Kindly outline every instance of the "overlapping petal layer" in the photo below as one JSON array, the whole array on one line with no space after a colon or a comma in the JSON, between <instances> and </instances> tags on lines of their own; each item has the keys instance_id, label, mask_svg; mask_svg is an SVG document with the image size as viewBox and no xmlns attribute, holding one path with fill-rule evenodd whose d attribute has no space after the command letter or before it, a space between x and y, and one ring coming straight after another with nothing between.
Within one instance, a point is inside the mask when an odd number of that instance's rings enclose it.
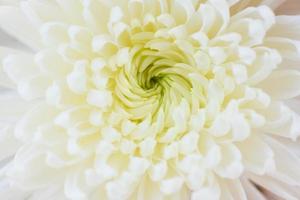
<instances>
[{"instance_id":1,"label":"overlapping petal layer","mask_svg":"<svg viewBox=\"0 0 300 200\"><path fill-rule=\"evenodd\" d=\"M300 178L298 156L288 143L296 140L300 133L299 116L290 100L300 95L299 54L297 17L280 16L276 17L271 9L260 1L243 1L209 0L205 1L155 0L66 0L48 1L28 0L19 3L15 6L0 6L0 23L2 28L33 49L34 53L0 49L3 68L0 83L7 87L7 77L13 82L22 100L15 93L1 94L1 107L0 119L12 116L1 129L0 144L8 141L10 145L1 149L1 159L14 158L4 166L0 174L4 185L9 185L31 199L141 199L145 200L168 199L216 200L221 199L263 199L253 182L285 198L298 199L299 195L295 189L287 186L298 187ZM4 189L3 194L8 198L12 198ZM296 24L292 29L285 29L291 24ZM279 3L274 1L272 6L276 7ZM29 111L21 117L27 107Z\"/></svg>"}]
</instances>

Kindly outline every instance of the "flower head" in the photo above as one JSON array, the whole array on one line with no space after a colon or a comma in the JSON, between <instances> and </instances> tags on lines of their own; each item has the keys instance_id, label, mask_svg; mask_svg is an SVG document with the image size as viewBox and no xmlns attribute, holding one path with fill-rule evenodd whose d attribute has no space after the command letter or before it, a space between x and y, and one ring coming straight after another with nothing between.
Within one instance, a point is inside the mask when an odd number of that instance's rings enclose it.
<instances>
[{"instance_id":1,"label":"flower head","mask_svg":"<svg viewBox=\"0 0 300 200\"><path fill-rule=\"evenodd\" d=\"M300 94L299 49L299 23L296 16L276 16L270 7L265 5L253 5L231 0L169 0L67 0L47 1L30 0L20 2L15 6L0 6L0 24L6 31L19 39L34 51L28 52L1 48L0 55L3 59L3 74L11 80L3 79L6 85L17 90L1 94L1 114L7 119L2 121L0 158L9 159L0 174L4 184L10 189L5 196L10 199L14 189L18 191L14 195L29 196L33 199L117 199L190 199L194 200L243 199L258 199L263 197L254 184L259 185L287 199L298 199L300 195L296 191L300 178L297 138L300 134L299 115L294 107L300 103L294 98Z\"/></svg>"}]
</instances>

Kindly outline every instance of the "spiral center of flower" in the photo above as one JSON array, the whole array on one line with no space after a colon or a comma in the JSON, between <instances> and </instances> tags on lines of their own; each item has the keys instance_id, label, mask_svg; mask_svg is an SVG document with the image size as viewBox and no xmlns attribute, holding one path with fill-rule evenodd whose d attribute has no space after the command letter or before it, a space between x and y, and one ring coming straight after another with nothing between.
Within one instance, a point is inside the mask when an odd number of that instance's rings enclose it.
<instances>
[{"instance_id":1,"label":"spiral center of flower","mask_svg":"<svg viewBox=\"0 0 300 200\"><path fill-rule=\"evenodd\" d=\"M166 114L171 116L171 113L168 114L171 106L178 105L183 98L189 102L191 101L191 94L192 84L189 78L189 74L196 73L197 69L189 64L189 61L177 46L171 43L164 49L157 49L146 46L139 46L131 49L130 56L130 61L124 68L120 70L119 78L117 81L116 94L125 109L131 113L134 120L138 120L142 119L151 113L154 117L161 108Z\"/></svg>"}]
</instances>

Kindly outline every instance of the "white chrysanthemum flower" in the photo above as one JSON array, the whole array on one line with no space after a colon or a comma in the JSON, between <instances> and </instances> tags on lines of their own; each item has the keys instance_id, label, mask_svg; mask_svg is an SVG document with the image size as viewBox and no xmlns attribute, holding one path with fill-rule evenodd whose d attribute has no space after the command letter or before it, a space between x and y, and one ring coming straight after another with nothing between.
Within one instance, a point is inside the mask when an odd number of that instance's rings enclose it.
<instances>
[{"instance_id":1,"label":"white chrysanthemum flower","mask_svg":"<svg viewBox=\"0 0 300 200\"><path fill-rule=\"evenodd\" d=\"M296 138L300 135L299 99L294 98L300 94L300 16L275 16L272 8L277 7L280 1L223 0L34 0L16 1L0 6L0 25L8 33L30 47L30 51L0 47L1 64L0 83L4 89L0 94L0 157L1 161L0 182L0 199L61 200L65 199L80 200L223 200L264 200L263 194L258 188L263 188L287 200L296 200L300 198L300 145Z\"/></svg>"}]
</instances>

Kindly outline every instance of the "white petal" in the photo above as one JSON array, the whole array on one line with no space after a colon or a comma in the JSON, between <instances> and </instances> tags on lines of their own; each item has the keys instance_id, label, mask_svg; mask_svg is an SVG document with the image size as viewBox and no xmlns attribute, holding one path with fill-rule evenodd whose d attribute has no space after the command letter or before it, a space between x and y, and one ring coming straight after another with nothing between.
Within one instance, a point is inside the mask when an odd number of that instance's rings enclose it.
<instances>
[{"instance_id":1,"label":"white petal","mask_svg":"<svg viewBox=\"0 0 300 200\"><path fill-rule=\"evenodd\" d=\"M288 146L285 146L279 142L277 140L270 137L266 137L265 140L269 146L273 149L274 154L274 158L276 167L275 171L271 172L271 176L288 184L293 185L300 185L300 173L298 167L300 165L300 161L299 157L290 150Z\"/></svg>"},{"instance_id":2,"label":"white petal","mask_svg":"<svg viewBox=\"0 0 300 200\"><path fill-rule=\"evenodd\" d=\"M40 73L38 68L35 64L33 60L33 56L26 54L12 54L8 56L3 60L3 69L8 76L12 80L17 84L21 81L25 81L33 77L38 75Z\"/></svg>"},{"instance_id":3,"label":"white petal","mask_svg":"<svg viewBox=\"0 0 300 200\"><path fill-rule=\"evenodd\" d=\"M179 143L179 149L180 153L187 155L187 154L191 154L193 152L198 150L197 145L198 147L199 134L196 132L192 132L188 133L184 136L182 138Z\"/></svg>"},{"instance_id":4,"label":"white petal","mask_svg":"<svg viewBox=\"0 0 300 200\"><path fill-rule=\"evenodd\" d=\"M65 182L65 188L64 190L67 197L73 199L85 199L86 195L85 194L81 189L81 187L79 183L78 184L79 180L80 172L73 172L73 174L68 175Z\"/></svg>"},{"instance_id":5,"label":"white petal","mask_svg":"<svg viewBox=\"0 0 300 200\"><path fill-rule=\"evenodd\" d=\"M300 157L300 146L299 142L300 142L299 140L294 141L287 138L277 137L276 138L277 140L285 146L289 147L290 151L292 152L299 157Z\"/></svg>"},{"instance_id":6,"label":"white petal","mask_svg":"<svg viewBox=\"0 0 300 200\"><path fill-rule=\"evenodd\" d=\"M19 5L17 4L21 1L19 0L0 0L0 4L3 5Z\"/></svg>"},{"instance_id":7,"label":"white petal","mask_svg":"<svg viewBox=\"0 0 300 200\"><path fill-rule=\"evenodd\" d=\"M48 185L55 182L59 176L59 174L57 170L50 167L46 164L45 158L43 155L43 150L35 145L32 144L28 145L24 145L19 149L14 158L13 166L9 167L7 173L9 179L14 180L14 184L20 188L26 190L34 190L38 189L42 185ZM26 171L26 173L23 172Z\"/></svg>"},{"instance_id":8,"label":"white petal","mask_svg":"<svg viewBox=\"0 0 300 200\"><path fill-rule=\"evenodd\" d=\"M64 191L62 190L62 186L56 186L52 187L36 191L31 195L29 199L32 200L42 200L40 199L47 200L53 200L51 199L63 200L65 197Z\"/></svg>"},{"instance_id":9,"label":"white petal","mask_svg":"<svg viewBox=\"0 0 300 200\"><path fill-rule=\"evenodd\" d=\"M241 152L244 164L245 164L246 169L256 174L262 175L271 171L275 170L275 163L273 159L274 155L272 149L264 142L257 136L253 135L246 140L237 145L238 146Z\"/></svg>"},{"instance_id":10,"label":"white petal","mask_svg":"<svg viewBox=\"0 0 300 200\"><path fill-rule=\"evenodd\" d=\"M140 184L137 193L137 199L146 200L162 200L164 199L164 195L160 192L158 184L149 180L146 176Z\"/></svg>"},{"instance_id":11,"label":"white petal","mask_svg":"<svg viewBox=\"0 0 300 200\"><path fill-rule=\"evenodd\" d=\"M111 105L112 103L112 96L110 92L106 91L101 91L91 90L88 95L87 100L90 105L92 105L96 106L100 108L104 108Z\"/></svg>"},{"instance_id":12,"label":"white petal","mask_svg":"<svg viewBox=\"0 0 300 200\"><path fill-rule=\"evenodd\" d=\"M52 21L64 21L67 19L66 17L60 8L55 3L51 2L42 1L36 0L30 0L28 1L23 1L20 3L20 7L25 15L29 19L31 23L37 26L40 26L43 22Z\"/></svg>"},{"instance_id":13,"label":"white petal","mask_svg":"<svg viewBox=\"0 0 300 200\"><path fill-rule=\"evenodd\" d=\"M16 139L14 136L13 130L12 126L0 123L0 161L14 155L17 151L20 146L20 144Z\"/></svg>"},{"instance_id":14,"label":"white petal","mask_svg":"<svg viewBox=\"0 0 300 200\"><path fill-rule=\"evenodd\" d=\"M41 97L45 97L46 93L46 90L51 83L51 80L46 76L35 76L37 77L33 77L28 80L23 81L19 82L18 87L18 91L21 96L26 100L34 100Z\"/></svg>"},{"instance_id":15,"label":"white petal","mask_svg":"<svg viewBox=\"0 0 300 200\"><path fill-rule=\"evenodd\" d=\"M109 20L110 10L109 5L102 1L100 1L87 0L83 2L84 9L83 11L83 15L84 19L89 27L95 32L102 33L107 31L107 25ZM58 0L61 1L65 1L63 0ZM68 9L69 9L69 7L65 8Z\"/></svg>"},{"instance_id":16,"label":"white petal","mask_svg":"<svg viewBox=\"0 0 300 200\"><path fill-rule=\"evenodd\" d=\"M167 195L169 195L177 192L182 188L183 184L184 183L183 178L179 177L175 177L167 179L166 179L160 182L160 188L161 192L162 192Z\"/></svg>"},{"instance_id":17,"label":"white petal","mask_svg":"<svg viewBox=\"0 0 300 200\"><path fill-rule=\"evenodd\" d=\"M235 32L239 33L242 37L242 44L246 45L247 46L253 46L262 43L264 38L267 31L275 22L275 17L273 13L269 7L265 6L262 6L254 8L252 7L247 8L239 13L235 15L231 18L231 22L229 28L228 26L228 31L231 32Z\"/></svg>"},{"instance_id":18,"label":"white petal","mask_svg":"<svg viewBox=\"0 0 300 200\"><path fill-rule=\"evenodd\" d=\"M39 34L38 35L37 27L35 27L29 23L26 19L26 17L19 8L8 6L1 6L0 9L0 27L1 27L10 34L14 36L22 42L30 47L34 49L38 49L42 46Z\"/></svg>"},{"instance_id":19,"label":"white petal","mask_svg":"<svg viewBox=\"0 0 300 200\"><path fill-rule=\"evenodd\" d=\"M67 83L71 90L77 94L82 94L86 92L87 88L87 73L86 71L88 63L85 61L77 61L75 65L73 71L67 77Z\"/></svg>"},{"instance_id":20,"label":"white petal","mask_svg":"<svg viewBox=\"0 0 300 200\"><path fill-rule=\"evenodd\" d=\"M129 171L134 174L141 175L143 175L146 171L149 168L150 164L148 160L144 158L135 157L131 157L130 159L129 166Z\"/></svg>"},{"instance_id":21,"label":"white petal","mask_svg":"<svg viewBox=\"0 0 300 200\"><path fill-rule=\"evenodd\" d=\"M202 134L200 137L199 141L200 152L204 154L205 162L205 166L209 167L207 168L212 168L218 165L221 159L222 154L221 150L220 145L216 144L216 140L215 142L213 138L208 135Z\"/></svg>"},{"instance_id":22,"label":"white petal","mask_svg":"<svg viewBox=\"0 0 300 200\"><path fill-rule=\"evenodd\" d=\"M22 200L28 198L30 195L30 193L25 191L23 191L19 189L18 188L13 186L6 180L1 180L0 183L0 194L2 198L9 200Z\"/></svg>"},{"instance_id":23,"label":"white petal","mask_svg":"<svg viewBox=\"0 0 300 200\"><path fill-rule=\"evenodd\" d=\"M216 31L220 32L224 31L228 24L230 20L230 13L229 6L227 0L209 0L209 3L214 6L214 7L220 16L221 19L218 19L218 21L223 21L217 26L220 26L215 29L215 27L214 26L214 31Z\"/></svg>"},{"instance_id":24,"label":"white petal","mask_svg":"<svg viewBox=\"0 0 300 200\"><path fill-rule=\"evenodd\" d=\"M34 61L42 73L45 73L50 77L55 80L57 80L63 77L65 77L68 72L70 72L71 65L63 61L63 59L56 51L52 50L45 50L38 52L35 56Z\"/></svg>"},{"instance_id":25,"label":"white petal","mask_svg":"<svg viewBox=\"0 0 300 200\"><path fill-rule=\"evenodd\" d=\"M49 103L51 105L61 106L66 105L77 105L82 103L86 101L84 96L77 95L71 91L70 90L67 85L67 84L62 82L56 81L58 82L54 82L47 90L46 93L46 97L47 103Z\"/></svg>"},{"instance_id":26,"label":"white petal","mask_svg":"<svg viewBox=\"0 0 300 200\"><path fill-rule=\"evenodd\" d=\"M283 37L287 37L291 39L300 40L300 35L299 37L300 30L300 26L299 22L300 20L300 16L288 15L284 16L277 16L276 19L276 23L271 29L268 34L268 35L272 36Z\"/></svg>"},{"instance_id":27,"label":"white petal","mask_svg":"<svg viewBox=\"0 0 300 200\"><path fill-rule=\"evenodd\" d=\"M82 16L83 15L77 14L82 12L82 6L80 2L79 1L69 0L56 0L57 4L62 8L64 13L66 13L72 23L81 25L82 24L84 23Z\"/></svg>"},{"instance_id":28,"label":"white petal","mask_svg":"<svg viewBox=\"0 0 300 200\"><path fill-rule=\"evenodd\" d=\"M170 12L173 17L179 26L179 24L184 24L189 17L195 10L194 6L193 6L191 1L189 0L183 3L184 2L176 0L172 3L171 7L171 11Z\"/></svg>"},{"instance_id":29,"label":"white petal","mask_svg":"<svg viewBox=\"0 0 300 200\"><path fill-rule=\"evenodd\" d=\"M0 86L2 86L8 88L15 88L15 85L13 83L5 73L3 69L2 65L0 65ZM0 62L6 57L11 54L17 53L17 51L16 50L4 47L0 47Z\"/></svg>"},{"instance_id":30,"label":"white petal","mask_svg":"<svg viewBox=\"0 0 300 200\"><path fill-rule=\"evenodd\" d=\"M68 32L68 25L65 24L61 22L50 22L46 23L43 23L39 30L43 43L44 44L50 47L56 47L69 41Z\"/></svg>"},{"instance_id":31,"label":"white petal","mask_svg":"<svg viewBox=\"0 0 300 200\"><path fill-rule=\"evenodd\" d=\"M292 110L284 104L280 102L273 102L266 111L265 115L266 119L266 123L264 127L263 128L266 132L295 140L300 134L300 127L298 122L300 118L299 114L298 114Z\"/></svg>"},{"instance_id":32,"label":"white petal","mask_svg":"<svg viewBox=\"0 0 300 200\"><path fill-rule=\"evenodd\" d=\"M24 51L31 51L31 49L29 47L22 43L14 37L9 34L6 32L1 28L0 29L0 34L1 42L1 46L3 46L16 49Z\"/></svg>"},{"instance_id":33,"label":"white petal","mask_svg":"<svg viewBox=\"0 0 300 200\"><path fill-rule=\"evenodd\" d=\"M102 131L104 135L103 138L104 139L110 142L116 142L120 141L121 137L121 136L120 132L116 129L112 127L109 126L104 128L103 127Z\"/></svg>"},{"instance_id":34,"label":"white petal","mask_svg":"<svg viewBox=\"0 0 300 200\"><path fill-rule=\"evenodd\" d=\"M255 185L246 178L242 178L242 184L245 191L248 199L251 200L266 200L266 199L261 192L262 191L259 191Z\"/></svg>"},{"instance_id":35,"label":"white petal","mask_svg":"<svg viewBox=\"0 0 300 200\"><path fill-rule=\"evenodd\" d=\"M117 50L117 46L109 37L105 36L96 36L93 40L92 44L93 50L93 51L97 53L104 54L104 56L110 56L116 53L118 49Z\"/></svg>"},{"instance_id":36,"label":"white petal","mask_svg":"<svg viewBox=\"0 0 300 200\"><path fill-rule=\"evenodd\" d=\"M289 68L295 69L299 69L300 57L300 43L298 40L294 40L283 37L267 37L264 42L264 44L268 47L270 47L277 50L280 54L281 55L282 61L279 66L282 68L291 69Z\"/></svg>"},{"instance_id":37,"label":"white petal","mask_svg":"<svg viewBox=\"0 0 300 200\"><path fill-rule=\"evenodd\" d=\"M221 146L221 155L222 153L221 161L217 167L215 171L219 176L231 179L234 179L238 177L242 174L243 170L243 166L241 162L241 156L240 152L238 148L232 144L225 144Z\"/></svg>"},{"instance_id":38,"label":"white petal","mask_svg":"<svg viewBox=\"0 0 300 200\"><path fill-rule=\"evenodd\" d=\"M237 200L235 199L243 200L247 200L246 194L244 190L243 186L239 180L222 180L220 181L221 183L220 187L221 189L221 200Z\"/></svg>"},{"instance_id":39,"label":"white petal","mask_svg":"<svg viewBox=\"0 0 300 200\"><path fill-rule=\"evenodd\" d=\"M250 179L257 184L265 188L271 192L284 199L294 200L298 200L300 197L299 187L296 187L291 185L285 184L272 178L268 177L262 177L253 175L249 175Z\"/></svg>"},{"instance_id":40,"label":"white petal","mask_svg":"<svg viewBox=\"0 0 300 200\"><path fill-rule=\"evenodd\" d=\"M300 72L295 70L281 70L273 72L265 81L264 81L260 83L262 89L272 96L273 98L278 99L288 99L293 98L299 95L300 95L300 87L299 89L300 81Z\"/></svg>"},{"instance_id":41,"label":"white petal","mask_svg":"<svg viewBox=\"0 0 300 200\"><path fill-rule=\"evenodd\" d=\"M246 82L251 85L255 85L268 77L272 72L272 71L278 67L282 60L281 55L274 49L272 49L264 47L259 47L255 48L255 52L256 50L257 57L253 65L250 66L250 69L248 69L249 74L249 78Z\"/></svg>"},{"instance_id":42,"label":"white petal","mask_svg":"<svg viewBox=\"0 0 300 200\"><path fill-rule=\"evenodd\" d=\"M156 143L157 143L155 139L151 138L146 138L146 139L142 141L139 145L140 147L141 155L144 157L152 155L152 154L155 150Z\"/></svg>"},{"instance_id":43,"label":"white petal","mask_svg":"<svg viewBox=\"0 0 300 200\"><path fill-rule=\"evenodd\" d=\"M32 105L32 103L29 103L23 100L22 99L16 92L6 92L2 91L0 94L0 111L1 109L0 116L0 122L13 122L17 120L20 117L27 111L29 110Z\"/></svg>"},{"instance_id":44,"label":"white petal","mask_svg":"<svg viewBox=\"0 0 300 200\"><path fill-rule=\"evenodd\" d=\"M158 163L152 165L149 171L149 175L151 179L151 180L155 181L159 181L159 180L163 179L167 172L168 168L166 161L162 161Z\"/></svg>"},{"instance_id":45,"label":"white petal","mask_svg":"<svg viewBox=\"0 0 300 200\"><path fill-rule=\"evenodd\" d=\"M82 52L88 56L91 54L92 48L91 50L92 36L93 36L92 32L88 29L84 27L78 26L74 26L74 25L69 28L68 32L71 42L71 43L78 51Z\"/></svg>"},{"instance_id":46,"label":"white petal","mask_svg":"<svg viewBox=\"0 0 300 200\"><path fill-rule=\"evenodd\" d=\"M50 122L48 121L52 121L57 114L57 110L50 106L42 103L40 103L31 108L29 112L27 112L17 124L15 130L15 135L18 139L26 141L30 141L34 140L34 135L36 132L39 126ZM44 114L47 113L47 115Z\"/></svg>"},{"instance_id":47,"label":"white petal","mask_svg":"<svg viewBox=\"0 0 300 200\"><path fill-rule=\"evenodd\" d=\"M212 200L220 200L221 194L222 196L221 192L220 187L216 180L213 180L216 178L211 178L214 179L210 181L209 185L205 186L198 190L192 192L191 196L191 200L207 199Z\"/></svg>"}]
</instances>

